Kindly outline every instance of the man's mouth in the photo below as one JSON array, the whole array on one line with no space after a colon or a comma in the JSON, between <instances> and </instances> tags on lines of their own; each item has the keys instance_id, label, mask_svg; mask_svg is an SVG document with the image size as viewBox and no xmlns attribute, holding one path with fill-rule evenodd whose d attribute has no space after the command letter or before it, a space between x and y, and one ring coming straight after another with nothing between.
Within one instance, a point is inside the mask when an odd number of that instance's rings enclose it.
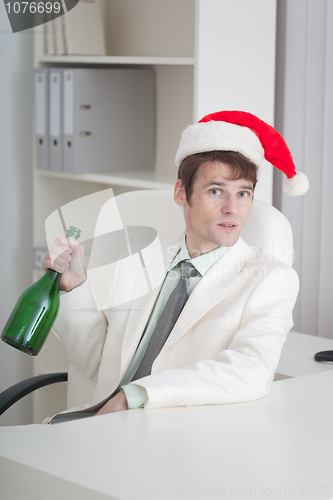
<instances>
[{"instance_id":1,"label":"man's mouth","mask_svg":"<svg viewBox=\"0 0 333 500\"><path fill-rule=\"evenodd\" d=\"M237 227L237 225L232 223L220 223L222 224L217 224L221 227L225 228L227 230L231 230Z\"/></svg>"}]
</instances>

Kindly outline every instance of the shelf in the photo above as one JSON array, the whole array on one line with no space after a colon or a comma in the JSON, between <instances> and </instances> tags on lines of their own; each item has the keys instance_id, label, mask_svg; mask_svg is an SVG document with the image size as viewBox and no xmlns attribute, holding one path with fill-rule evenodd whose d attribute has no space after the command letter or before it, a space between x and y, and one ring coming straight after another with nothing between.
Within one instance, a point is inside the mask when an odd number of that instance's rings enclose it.
<instances>
[{"instance_id":1,"label":"shelf","mask_svg":"<svg viewBox=\"0 0 333 500\"><path fill-rule=\"evenodd\" d=\"M164 65L193 66L195 61L195 57L181 57L135 56L44 56L39 59L40 64L72 64L85 65L83 64L92 65L146 65Z\"/></svg>"},{"instance_id":2,"label":"shelf","mask_svg":"<svg viewBox=\"0 0 333 500\"><path fill-rule=\"evenodd\" d=\"M75 174L37 170L36 171L38 176L67 180L71 180L104 184L130 187L144 189L173 189L176 181L177 175L176 166L173 174L166 173L162 173L151 171L113 172L109 174L103 173L89 173Z\"/></svg>"}]
</instances>

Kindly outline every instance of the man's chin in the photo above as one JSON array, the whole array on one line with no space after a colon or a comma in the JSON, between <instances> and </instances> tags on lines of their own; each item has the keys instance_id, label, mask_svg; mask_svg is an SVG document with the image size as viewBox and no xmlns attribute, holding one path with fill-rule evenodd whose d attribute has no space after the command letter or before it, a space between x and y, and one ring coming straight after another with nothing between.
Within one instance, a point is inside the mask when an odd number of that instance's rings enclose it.
<instances>
[{"instance_id":1,"label":"man's chin","mask_svg":"<svg viewBox=\"0 0 333 500\"><path fill-rule=\"evenodd\" d=\"M234 245L238 240L240 236L238 232L237 234L230 235L229 237L217 238L213 240L215 240L214 243L215 243L220 247L230 247Z\"/></svg>"},{"instance_id":2,"label":"man's chin","mask_svg":"<svg viewBox=\"0 0 333 500\"><path fill-rule=\"evenodd\" d=\"M232 229L230 228L226 229L222 229L222 228L223 227L219 226L220 230L213 235L213 240L218 246L223 247L230 247L234 245L238 240L240 235L240 230L238 226L236 226Z\"/></svg>"}]
</instances>

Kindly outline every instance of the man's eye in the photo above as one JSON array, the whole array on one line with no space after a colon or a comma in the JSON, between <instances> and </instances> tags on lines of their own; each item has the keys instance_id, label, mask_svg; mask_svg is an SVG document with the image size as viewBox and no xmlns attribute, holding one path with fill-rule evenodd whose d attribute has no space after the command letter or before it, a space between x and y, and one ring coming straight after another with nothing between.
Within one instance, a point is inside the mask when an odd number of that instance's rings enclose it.
<instances>
[{"instance_id":1,"label":"man's eye","mask_svg":"<svg viewBox=\"0 0 333 500\"><path fill-rule=\"evenodd\" d=\"M245 191L244 191L240 193L240 197L245 197L249 194Z\"/></svg>"},{"instance_id":2,"label":"man's eye","mask_svg":"<svg viewBox=\"0 0 333 500\"><path fill-rule=\"evenodd\" d=\"M217 189L211 189L210 193L211 192L214 196L215 195L219 194L219 190Z\"/></svg>"}]
</instances>

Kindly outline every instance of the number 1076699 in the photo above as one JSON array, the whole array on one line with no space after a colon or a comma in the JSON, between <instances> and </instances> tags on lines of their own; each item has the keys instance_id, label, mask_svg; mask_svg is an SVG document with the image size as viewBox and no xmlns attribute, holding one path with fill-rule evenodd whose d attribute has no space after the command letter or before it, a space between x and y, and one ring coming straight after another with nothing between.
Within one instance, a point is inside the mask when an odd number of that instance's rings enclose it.
<instances>
[{"instance_id":1,"label":"number 1076699","mask_svg":"<svg viewBox=\"0 0 333 500\"><path fill-rule=\"evenodd\" d=\"M37 13L41 14L45 13L49 14L52 13L56 14L60 13L61 7L60 2L53 2L49 1L45 2L41 1L37 2L21 2L15 1L17 2L9 2L5 4L7 9L8 14L16 13L17 14L21 14L28 13L32 14Z\"/></svg>"}]
</instances>

